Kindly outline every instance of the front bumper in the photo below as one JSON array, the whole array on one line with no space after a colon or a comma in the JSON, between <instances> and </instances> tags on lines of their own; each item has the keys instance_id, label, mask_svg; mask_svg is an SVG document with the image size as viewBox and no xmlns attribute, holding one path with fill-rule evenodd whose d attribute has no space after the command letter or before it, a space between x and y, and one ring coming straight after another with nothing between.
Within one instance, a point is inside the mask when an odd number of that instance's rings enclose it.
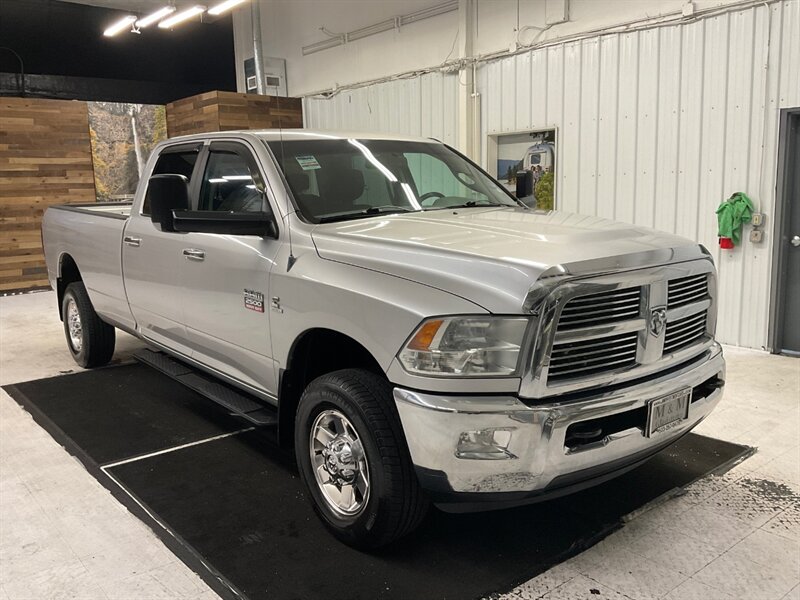
<instances>
[{"instance_id":1,"label":"front bumper","mask_svg":"<svg viewBox=\"0 0 800 600\"><path fill-rule=\"evenodd\" d=\"M705 418L721 399L725 373L725 365L720 346L715 344L700 356L666 373L622 387L598 389L596 394L575 399L528 405L515 396L447 396L395 388L394 396L413 462L422 485L437 504L487 504L486 508L535 501L598 483L634 467L681 437ZM645 436L647 402L686 388L694 389L687 419L678 426L650 437ZM502 430L507 456L492 459L458 458L457 448L463 433L485 430ZM583 443L567 442L568 427L586 423L614 423L602 437Z\"/></svg>"}]
</instances>

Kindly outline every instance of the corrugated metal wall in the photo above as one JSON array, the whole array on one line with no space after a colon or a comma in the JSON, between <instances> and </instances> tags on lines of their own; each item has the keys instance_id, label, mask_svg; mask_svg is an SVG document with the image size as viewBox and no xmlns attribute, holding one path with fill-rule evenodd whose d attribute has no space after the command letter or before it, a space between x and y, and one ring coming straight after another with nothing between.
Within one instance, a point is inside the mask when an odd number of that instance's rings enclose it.
<instances>
[{"instance_id":1,"label":"corrugated metal wall","mask_svg":"<svg viewBox=\"0 0 800 600\"><path fill-rule=\"evenodd\" d=\"M720 274L720 312L718 336L723 342L757 348L767 344L779 109L800 106L800 1L788 0L681 24L622 34L607 35L537 50L484 65L478 71L478 87L481 95L482 161L486 165L488 135L554 127L558 129L557 204L559 209L612 218L672 232L700 241L714 252ZM428 135L456 144L458 80L454 75L431 74L342 93L331 100L306 99L307 127L346 128ZM745 191L768 218L764 243L745 242L733 252L717 250L715 208L734 191Z\"/></svg>"},{"instance_id":2,"label":"corrugated metal wall","mask_svg":"<svg viewBox=\"0 0 800 600\"><path fill-rule=\"evenodd\" d=\"M458 128L458 74L429 73L415 77L397 80L343 92L329 99L309 98L304 99L304 118L306 127L317 128L396 133L436 138L449 144L457 144Z\"/></svg>"}]
</instances>

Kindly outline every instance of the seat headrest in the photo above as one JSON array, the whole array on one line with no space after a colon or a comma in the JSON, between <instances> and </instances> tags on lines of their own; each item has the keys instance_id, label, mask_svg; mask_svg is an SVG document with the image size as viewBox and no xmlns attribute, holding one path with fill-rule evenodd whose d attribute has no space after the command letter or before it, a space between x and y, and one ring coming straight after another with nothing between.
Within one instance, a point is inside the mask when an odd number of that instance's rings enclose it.
<instances>
[{"instance_id":1,"label":"seat headrest","mask_svg":"<svg viewBox=\"0 0 800 600\"><path fill-rule=\"evenodd\" d=\"M295 195L304 193L309 187L309 177L307 173L303 172L297 172L293 173L287 173L286 176L287 180Z\"/></svg>"},{"instance_id":2,"label":"seat headrest","mask_svg":"<svg viewBox=\"0 0 800 600\"><path fill-rule=\"evenodd\" d=\"M351 168L344 168L337 171L335 178L329 182L326 191L326 205L328 199L332 205L346 209L352 205L353 201L362 196L365 185L364 179L362 171Z\"/></svg>"}]
</instances>

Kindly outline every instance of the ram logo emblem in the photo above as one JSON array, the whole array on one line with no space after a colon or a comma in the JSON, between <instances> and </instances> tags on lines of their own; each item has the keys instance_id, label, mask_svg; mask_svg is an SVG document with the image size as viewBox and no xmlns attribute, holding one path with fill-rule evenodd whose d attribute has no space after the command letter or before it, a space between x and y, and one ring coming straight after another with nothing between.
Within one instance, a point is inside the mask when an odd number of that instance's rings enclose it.
<instances>
[{"instance_id":1,"label":"ram logo emblem","mask_svg":"<svg viewBox=\"0 0 800 600\"><path fill-rule=\"evenodd\" d=\"M666 308L662 307L652 309L649 319L649 330L652 335L657 337L661 335L665 327L667 319Z\"/></svg>"}]
</instances>

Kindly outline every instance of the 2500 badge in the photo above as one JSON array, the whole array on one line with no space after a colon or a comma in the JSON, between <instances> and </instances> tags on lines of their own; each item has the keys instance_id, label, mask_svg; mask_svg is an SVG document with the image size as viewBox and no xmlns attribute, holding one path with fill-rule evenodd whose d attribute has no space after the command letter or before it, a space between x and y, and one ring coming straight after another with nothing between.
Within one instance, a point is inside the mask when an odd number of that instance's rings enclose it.
<instances>
[{"instance_id":1,"label":"2500 badge","mask_svg":"<svg viewBox=\"0 0 800 600\"><path fill-rule=\"evenodd\" d=\"M260 292L252 290L244 289L244 304L247 309L263 313L264 311L264 295Z\"/></svg>"}]
</instances>

